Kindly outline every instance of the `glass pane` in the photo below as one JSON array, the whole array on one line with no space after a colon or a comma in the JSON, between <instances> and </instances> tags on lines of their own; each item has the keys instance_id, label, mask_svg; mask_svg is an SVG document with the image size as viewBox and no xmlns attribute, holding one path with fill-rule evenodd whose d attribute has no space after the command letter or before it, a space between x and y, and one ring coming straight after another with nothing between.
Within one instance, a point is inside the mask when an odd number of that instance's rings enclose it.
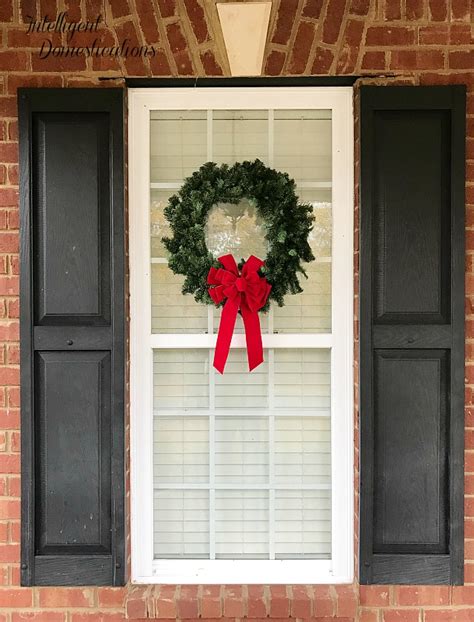
<instances>
[{"instance_id":1,"label":"glass pane","mask_svg":"<svg viewBox=\"0 0 474 622\"><path fill-rule=\"evenodd\" d=\"M304 292L298 294L285 296L285 307L274 306L274 331L278 333L331 333L331 273L332 269L331 258L332 217L331 202L326 200L329 190L312 189L299 192L300 201L312 203L315 217L314 227L309 239L310 244L316 259L312 262L302 265L307 273L307 279L301 275L299 279Z\"/></svg>"},{"instance_id":2,"label":"glass pane","mask_svg":"<svg viewBox=\"0 0 474 622\"><path fill-rule=\"evenodd\" d=\"M154 465L154 480L156 484L184 484L207 483L209 479L209 422L207 417L166 417L154 416L154 443L153 447Z\"/></svg>"},{"instance_id":3,"label":"glass pane","mask_svg":"<svg viewBox=\"0 0 474 622\"><path fill-rule=\"evenodd\" d=\"M277 490L275 494L275 559L293 559L298 558L321 559L329 559L331 555L331 491L327 490Z\"/></svg>"},{"instance_id":4,"label":"glass pane","mask_svg":"<svg viewBox=\"0 0 474 622\"><path fill-rule=\"evenodd\" d=\"M205 490L155 490L154 495L154 558L209 558L209 492Z\"/></svg>"},{"instance_id":5,"label":"glass pane","mask_svg":"<svg viewBox=\"0 0 474 622\"><path fill-rule=\"evenodd\" d=\"M216 490L215 497L216 514L215 519L216 541L216 559L267 559L269 554L269 544L268 527L269 513L268 492L259 490Z\"/></svg>"},{"instance_id":6,"label":"glass pane","mask_svg":"<svg viewBox=\"0 0 474 622\"><path fill-rule=\"evenodd\" d=\"M167 252L162 242L162 237L171 237L172 233L170 225L164 215L164 211L169 199L177 191L173 190L163 190L151 189L151 196L150 230L151 236L151 258L167 258Z\"/></svg>"},{"instance_id":7,"label":"glass pane","mask_svg":"<svg viewBox=\"0 0 474 622\"><path fill-rule=\"evenodd\" d=\"M196 302L191 294L183 295L181 290L184 280L183 276L174 274L169 268L167 263L152 263L151 268L152 300L152 333L206 333L208 329L208 311L207 306Z\"/></svg>"},{"instance_id":8,"label":"glass pane","mask_svg":"<svg viewBox=\"0 0 474 622\"><path fill-rule=\"evenodd\" d=\"M268 417L216 417L215 426L215 481L219 484L247 484L268 483L269 446L268 431Z\"/></svg>"},{"instance_id":9,"label":"glass pane","mask_svg":"<svg viewBox=\"0 0 474 622\"><path fill-rule=\"evenodd\" d=\"M203 110L197 111L183 111L152 111L150 118L150 179L152 183L159 182L177 182L181 184L183 179L191 174L207 160L207 112Z\"/></svg>"},{"instance_id":10,"label":"glass pane","mask_svg":"<svg viewBox=\"0 0 474 622\"><path fill-rule=\"evenodd\" d=\"M261 219L257 214L255 206L248 199L244 199L237 204L219 203L212 208L208 217L206 229L206 245L215 258L227 254L232 254L238 264L241 259L247 260L251 254L263 259L268 251Z\"/></svg>"},{"instance_id":11,"label":"glass pane","mask_svg":"<svg viewBox=\"0 0 474 622\"><path fill-rule=\"evenodd\" d=\"M331 133L332 129L331 112L327 110L274 110L274 167L279 170L287 172L297 183L303 182L332 182L332 140Z\"/></svg>"},{"instance_id":12,"label":"glass pane","mask_svg":"<svg viewBox=\"0 0 474 622\"><path fill-rule=\"evenodd\" d=\"M177 409L209 408L209 355L208 350L192 349L164 349L162 350L154 350L153 356L154 360L154 398L153 403L155 411L159 413L164 410Z\"/></svg>"},{"instance_id":13,"label":"glass pane","mask_svg":"<svg viewBox=\"0 0 474 622\"><path fill-rule=\"evenodd\" d=\"M268 159L268 110L214 110L212 127L213 143L212 161L219 164L226 163L231 165L238 161L259 159L266 163Z\"/></svg>"},{"instance_id":14,"label":"glass pane","mask_svg":"<svg viewBox=\"0 0 474 622\"><path fill-rule=\"evenodd\" d=\"M250 373L248 371L247 352L243 349L231 349L227 361L224 374L215 373L215 408L232 408L247 409L268 408L268 354L264 352L265 362Z\"/></svg>"},{"instance_id":15,"label":"glass pane","mask_svg":"<svg viewBox=\"0 0 474 622\"><path fill-rule=\"evenodd\" d=\"M275 417L275 483L296 486L304 484L313 485L329 485L331 481L331 426L329 417Z\"/></svg>"},{"instance_id":16,"label":"glass pane","mask_svg":"<svg viewBox=\"0 0 474 622\"><path fill-rule=\"evenodd\" d=\"M329 416L330 404L330 376L331 370L330 351L323 349L274 349L274 402L276 408L320 410Z\"/></svg>"}]
</instances>

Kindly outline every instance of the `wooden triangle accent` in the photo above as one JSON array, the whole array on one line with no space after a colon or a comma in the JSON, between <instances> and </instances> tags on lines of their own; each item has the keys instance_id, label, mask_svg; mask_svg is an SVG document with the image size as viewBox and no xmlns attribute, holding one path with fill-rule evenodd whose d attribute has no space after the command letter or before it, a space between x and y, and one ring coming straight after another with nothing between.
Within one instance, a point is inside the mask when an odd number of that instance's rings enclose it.
<instances>
[{"instance_id":1,"label":"wooden triangle accent","mask_svg":"<svg viewBox=\"0 0 474 622\"><path fill-rule=\"evenodd\" d=\"M272 1L264 2L239 2L217 3L217 8L231 72L232 76L252 76L261 75Z\"/></svg>"}]
</instances>

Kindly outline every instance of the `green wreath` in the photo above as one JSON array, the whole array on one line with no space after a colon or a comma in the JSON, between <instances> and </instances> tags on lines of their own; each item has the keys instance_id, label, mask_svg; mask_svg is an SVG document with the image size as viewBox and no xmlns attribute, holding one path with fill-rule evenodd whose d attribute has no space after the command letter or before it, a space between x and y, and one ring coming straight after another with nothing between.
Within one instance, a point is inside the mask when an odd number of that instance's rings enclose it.
<instances>
[{"instance_id":1,"label":"green wreath","mask_svg":"<svg viewBox=\"0 0 474 622\"><path fill-rule=\"evenodd\" d=\"M208 292L207 277L210 268L221 266L207 248L205 231L208 214L214 205L221 202L235 204L245 198L254 205L263 222L268 251L261 273L272 286L268 302L262 310L268 309L270 299L283 307L285 295L303 292L297 274L307 275L301 263L315 260L307 239L315 221L310 204L300 203L295 192L295 183L288 175L265 166L260 160L237 163L230 167L225 164L219 166L212 162L208 162L186 179L178 193L170 197L164 213L171 226L173 237L162 240L169 253L169 266L172 272L186 276L182 289L183 294L193 294L196 301L208 304L214 304ZM244 264L243 258L238 268Z\"/></svg>"}]
</instances>

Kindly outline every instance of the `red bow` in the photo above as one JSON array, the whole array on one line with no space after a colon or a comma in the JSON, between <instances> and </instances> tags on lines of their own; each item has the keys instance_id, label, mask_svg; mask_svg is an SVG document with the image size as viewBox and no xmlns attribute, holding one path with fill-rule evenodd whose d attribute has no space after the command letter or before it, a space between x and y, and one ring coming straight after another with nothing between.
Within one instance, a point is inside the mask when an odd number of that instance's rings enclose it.
<instances>
[{"instance_id":1,"label":"red bow","mask_svg":"<svg viewBox=\"0 0 474 622\"><path fill-rule=\"evenodd\" d=\"M208 274L207 283L213 287L209 287L209 293L214 302L218 304L227 298L222 313L218 333L213 365L219 372L223 373L229 351L238 310L240 309L244 324L246 338L249 372L263 362L263 351L258 312L265 304L271 290L271 286L264 277L258 276L258 270L264 265L263 261L252 255L245 263L240 274L233 256L229 254L218 258L223 267L218 269L211 267Z\"/></svg>"}]
</instances>

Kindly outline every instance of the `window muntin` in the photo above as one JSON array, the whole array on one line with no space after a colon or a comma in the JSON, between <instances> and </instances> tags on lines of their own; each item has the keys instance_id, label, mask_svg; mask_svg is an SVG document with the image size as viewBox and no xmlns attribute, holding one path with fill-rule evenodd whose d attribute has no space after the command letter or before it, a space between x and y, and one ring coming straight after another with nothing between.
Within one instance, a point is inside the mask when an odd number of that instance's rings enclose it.
<instances>
[{"instance_id":1,"label":"window muntin","mask_svg":"<svg viewBox=\"0 0 474 622\"><path fill-rule=\"evenodd\" d=\"M151 204L149 225L144 217L140 232L150 235L148 282L150 289L150 324L142 334L147 340L136 349L149 352L153 416L148 413L153 439L150 480L154 501L144 503L154 514L147 521L153 533L153 555L138 554L158 580L168 580L166 572L178 572L177 581L212 581L213 572L220 581L250 581L247 559L266 569L267 581L283 582L287 571L295 581L311 559L312 576L302 580L315 581L314 569L318 567L319 581L335 581L351 574L349 542L350 522L346 509L351 505L347 466L352 460L345 456L345 485L341 469L331 462L331 453L347 444L349 429L335 436L350 407L347 384L339 392L345 393L343 400L331 396L331 378L336 370L344 383L350 373L341 355L348 354L349 313L337 314L331 306L331 283L337 273L334 264L347 271L351 261L331 261L333 242L342 249L341 213L333 224L331 194L340 192L331 175L342 145L334 143L334 137L343 136L333 128L334 118L351 123L342 113L350 112L346 93L339 103L326 99L327 109L311 98L311 107L288 108L274 95L254 109L235 109L229 96L220 110L213 97L202 96L208 107L200 109L197 101L187 108L158 101L148 103L141 120L141 144L149 140L149 183ZM256 157L296 177L300 199L313 202L316 218L315 231L311 241L317 260L309 265L303 294L287 298L285 307L273 309L262 319L266 362L248 375L242 337L235 337L224 377L212 369L213 346L220 313L180 294L182 278L169 272L160 238L167 230L162 211L168 197L180 187L183 179L207 160L231 163ZM247 256L246 243L255 241L245 230L253 227L252 219L239 218L240 237L233 212L219 205L221 229L238 239L243 258ZM343 207L341 193L336 198L337 207L350 215L351 205ZM232 573L224 578L225 560L232 560ZM346 335L330 332L335 320ZM343 188L352 175L350 169L344 176Z\"/></svg>"}]
</instances>

